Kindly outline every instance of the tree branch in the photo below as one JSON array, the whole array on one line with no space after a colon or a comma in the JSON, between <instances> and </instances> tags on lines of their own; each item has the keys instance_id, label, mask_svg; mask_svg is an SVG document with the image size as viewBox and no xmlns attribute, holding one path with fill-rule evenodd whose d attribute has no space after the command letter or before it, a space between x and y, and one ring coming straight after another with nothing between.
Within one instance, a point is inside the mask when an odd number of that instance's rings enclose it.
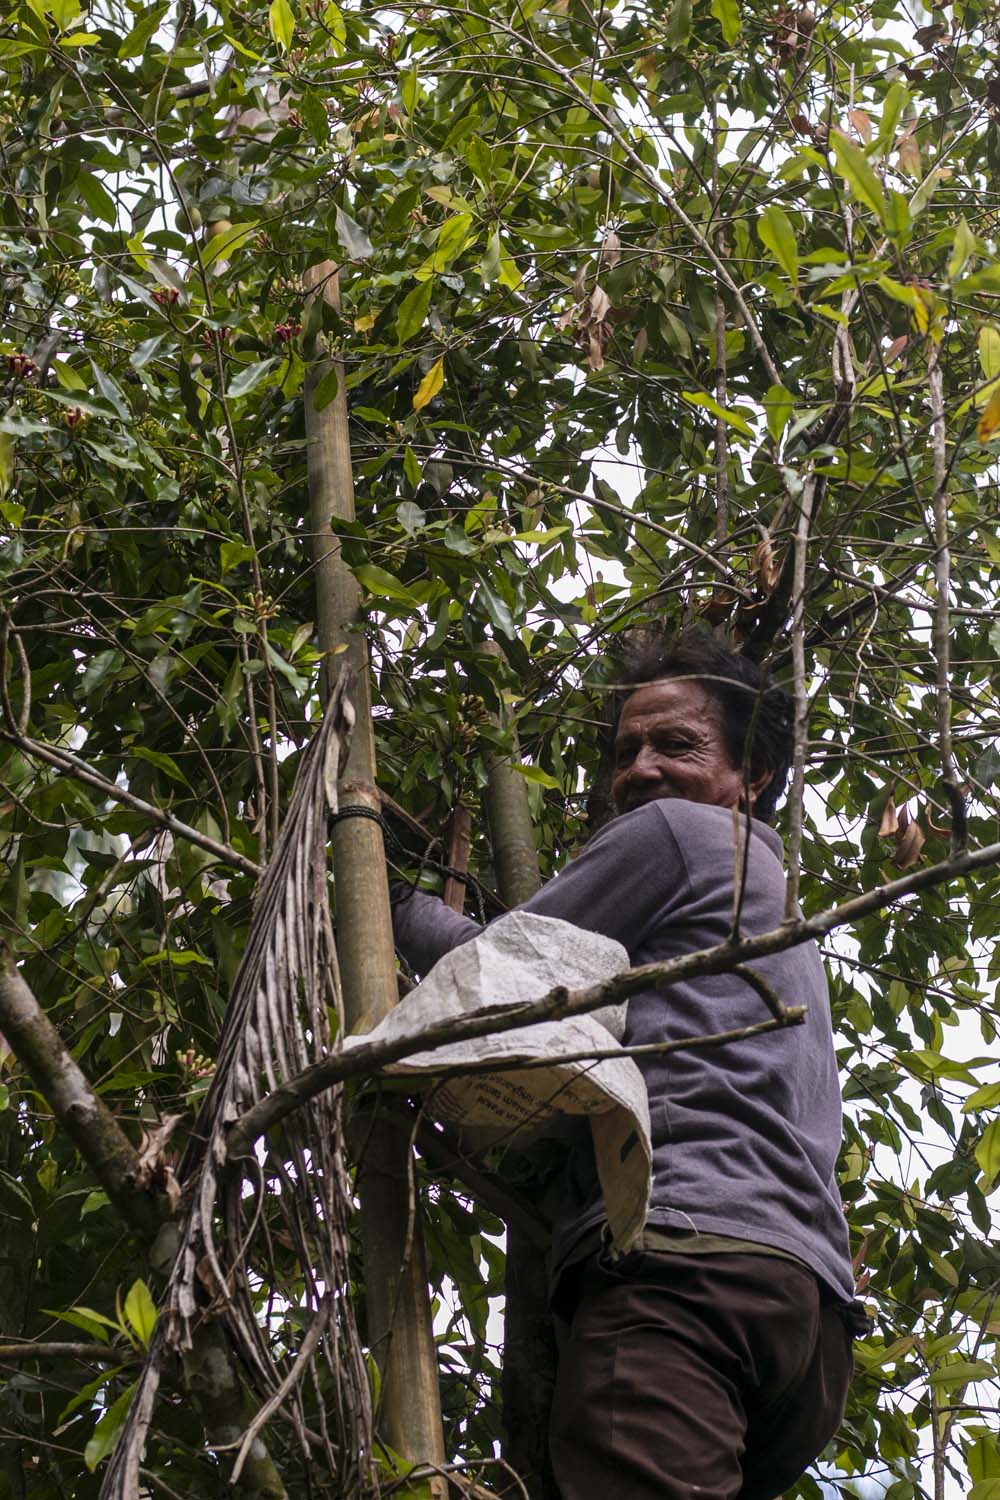
<instances>
[{"instance_id":1,"label":"tree branch","mask_svg":"<svg viewBox=\"0 0 1000 1500\"><path fill-rule=\"evenodd\" d=\"M120 1214L124 1221L145 1240L156 1234L163 1216L152 1196L134 1186L139 1155L104 1102L96 1094L15 965L9 951L0 951L0 1029L15 1055Z\"/></svg>"},{"instance_id":2,"label":"tree branch","mask_svg":"<svg viewBox=\"0 0 1000 1500\"><path fill-rule=\"evenodd\" d=\"M140 812L158 826L187 841L196 845L220 860L255 878L261 874L261 867L232 847L202 832L104 776L70 751L43 743L21 733L0 730L0 739L17 746L23 753L47 764L104 794L108 798Z\"/></svg>"},{"instance_id":3,"label":"tree branch","mask_svg":"<svg viewBox=\"0 0 1000 1500\"><path fill-rule=\"evenodd\" d=\"M950 558L948 518L946 443L943 378L940 362L941 345L932 338L928 369L934 480L933 503L933 533L935 552L935 610L933 622L933 640L936 671L936 711L943 786L950 805L952 818L951 847L953 855L960 853L967 845L967 818L956 770L952 743L950 677Z\"/></svg>"},{"instance_id":4,"label":"tree branch","mask_svg":"<svg viewBox=\"0 0 1000 1500\"><path fill-rule=\"evenodd\" d=\"M0 1344L0 1362L9 1361L20 1362L35 1359L58 1359L65 1358L94 1363L113 1364L123 1364L134 1363L138 1357L133 1350L117 1348L96 1343L54 1342L34 1342L28 1341L12 1344Z\"/></svg>"},{"instance_id":5,"label":"tree branch","mask_svg":"<svg viewBox=\"0 0 1000 1500\"><path fill-rule=\"evenodd\" d=\"M306 1069L240 1116L231 1129L227 1148L231 1160L247 1154L259 1137L311 1097L333 1084L351 1078L373 1076L389 1064L416 1053L456 1042L568 1016L586 1014L605 1005L617 1004L644 989L663 988L697 976L729 972L748 960L784 951L856 921L910 895L1000 862L1000 842L970 850L871 889L845 902L806 918L787 920L769 932L724 943L660 963L645 964L599 984L571 992L559 986L536 1001L494 1007L430 1025L408 1037L361 1044L347 1052L338 1052ZM693 1038L684 1045L700 1045L707 1039ZM759 1029L773 1029L776 1022L764 1022Z\"/></svg>"}]
</instances>

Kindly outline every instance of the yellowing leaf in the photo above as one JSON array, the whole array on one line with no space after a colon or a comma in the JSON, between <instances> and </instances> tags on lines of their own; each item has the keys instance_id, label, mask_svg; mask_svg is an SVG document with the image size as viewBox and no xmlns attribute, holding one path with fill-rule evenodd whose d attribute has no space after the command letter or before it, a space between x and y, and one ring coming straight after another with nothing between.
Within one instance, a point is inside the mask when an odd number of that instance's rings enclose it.
<instances>
[{"instance_id":1,"label":"yellowing leaf","mask_svg":"<svg viewBox=\"0 0 1000 1500\"><path fill-rule=\"evenodd\" d=\"M1000 387L991 395L977 425L977 437L980 444L985 445L992 439L1000 426Z\"/></svg>"},{"instance_id":2,"label":"yellowing leaf","mask_svg":"<svg viewBox=\"0 0 1000 1500\"><path fill-rule=\"evenodd\" d=\"M739 35L741 27L740 10L738 0L712 0L711 11L714 18L719 22L726 44L731 47Z\"/></svg>"},{"instance_id":3,"label":"yellowing leaf","mask_svg":"<svg viewBox=\"0 0 1000 1500\"><path fill-rule=\"evenodd\" d=\"M1000 375L1000 330L994 325L984 325L980 330L978 342L978 350L981 367L986 380L992 380Z\"/></svg>"},{"instance_id":4,"label":"yellowing leaf","mask_svg":"<svg viewBox=\"0 0 1000 1500\"><path fill-rule=\"evenodd\" d=\"M272 36L283 52L287 52L293 37L295 25L295 17L288 0L272 0L269 10L269 26Z\"/></svg>"},{"instance_id":5,"label":"yellowing leaf","mask_svg":"<svg viewBox=\"0 0 1000 1500\"><path fill-rule=\"evenodd\" d=\"M132 1286L125 1299L124 1308L125 1318L144 1348L148 1348L156 1322L156 1308L146 1283L139 1278Z\"/></svg>"},{"instance_id":6,"label":"yellowing leaf","mask_svg":"<svg viewBox=\"0 0 1000 1500\"><path fill-rule=\"evenodd\" d=\"M992 1185L1000 1175L1000 1120L995 1120L986 1128L975 1149L975 1157L982 1170L988 1185Z\"/></svg>"},{"instance_id":7,"label":"yellowing leaf","mask_svg":"<svg viewBox=\"0 0 1000 1500\"><path fill-rule=\"evenodd\" d=\"M421 410L439 393L444 383L443 356L427 371L414 394L412 403L414 410Z\"/></svg>"}]
</instances>

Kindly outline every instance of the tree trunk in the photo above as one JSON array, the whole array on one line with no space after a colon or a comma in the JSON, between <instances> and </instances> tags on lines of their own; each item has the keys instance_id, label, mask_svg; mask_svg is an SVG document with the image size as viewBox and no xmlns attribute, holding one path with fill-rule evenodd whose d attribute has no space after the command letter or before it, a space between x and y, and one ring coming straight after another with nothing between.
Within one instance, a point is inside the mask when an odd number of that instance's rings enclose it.
<instances>
[{"instance_id":1,"label":"tree trunk","mask_svg":"<svg viewBox=\"0 0 1000 1500\"><path fill-rule=\"evenodd\" d=\"M540 1253L537 1240L518 1223L508 1221L505 1286L505 1328L502 1389L503 1407L503 1454L524 1485L531 1500L559 1500L548 1451L548 1427L556 1374L557 1354L554 1323L548 1304L548 1258ZM542 885L525 778L511 767L519 754L515 735L508 755L491 755L485 796L499 895L510 908L528 899ZM485 647L492 654L500 654L494 642ZM507 1492L512 1500L518 1489L512 1485Z\"/></svg>"},{"instance_id":2,"label":"tree trunk","mask_svg":"<svg viewBox=\"0 0 1000 1500\"><path fill-rule=\"evenodd\" d=\"M365 1110L358 1115L352 1137L359 1143L358 1179L370 1342L383 1382L378 1407L380 1437L408 1462L443 1463L444 1451L437 1369L423 1241L413 1176L409 1128ZM305 382L305 418L319 645L326 657L324 676L329 694L343 660L358 674L354 702L357 718L350 752L339 788L339 807L378 813L367 644L361 629L360 587L344 561L331 519L354 521L355 511L344 369L339 361L320 361L309 366ZM396 969L383 840L379 823L364 815L337 820L332 838L338 944L347 1026L351 1032L369 1031L397 1001ZM305 280L311 294L339 307L338 271L331 261L309 268ZM320 380L334 368L340 380L334 399L318 412L313 399ZM443 1479L431 1481L435 1495L446 1493Z\"/></svg>"}]
</instances>

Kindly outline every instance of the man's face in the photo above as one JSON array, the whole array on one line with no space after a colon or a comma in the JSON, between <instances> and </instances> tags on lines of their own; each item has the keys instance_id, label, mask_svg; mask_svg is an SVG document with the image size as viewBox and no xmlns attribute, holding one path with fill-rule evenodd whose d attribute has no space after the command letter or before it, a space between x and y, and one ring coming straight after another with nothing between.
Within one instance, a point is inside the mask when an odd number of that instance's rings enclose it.
<instances>
[{"instance_id":1,"label":"man's face","mask_svg":"<svg viewBox=\"0 0 1000 1500\"><path fill-rule=\"evenodd\" d=\"M744 787L743 769L733 764L724 738L720 707L715 698L693 679L665 679L638 687L626 700L615 737L612 794L619 814L659 798L679 798L705 804L735 806L742 802Z\"/></svg>"}]
</instances>

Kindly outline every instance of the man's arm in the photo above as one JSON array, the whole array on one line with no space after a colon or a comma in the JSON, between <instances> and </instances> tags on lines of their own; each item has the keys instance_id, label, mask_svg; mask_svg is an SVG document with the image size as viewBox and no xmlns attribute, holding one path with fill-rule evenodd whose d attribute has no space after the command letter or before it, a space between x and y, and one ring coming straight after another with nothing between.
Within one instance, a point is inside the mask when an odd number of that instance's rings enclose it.
<instances>
[{"instance_id":1,"label":"man's arm","mask_svg":"<svg viewBox=\"0 0 1000 1500\"><path fill-rule=\"evenodd\" d=\"M455 912L438 897L410 887L402 882L393 882L391 889L393 926L395 943L413 970L423 977L445 953L474 937L482 930L478 923Z\"/></svg>"},{"instance_id":2,"label":"man's arm","mask_svg":"<svg viewBox=\"0 0 1000 1500\"><path fill-rule=\"evenodd\" d=\"M557 918L620 941L630 954L637 948L653 923L663 919L688 887L686 869L663 809L655 802L623 815L605 826L564 869L518 909L530 913ZM423 976L444 953L476 936L482 930L477 923L450 910L439 898L417 890L394 903L393 915L396 943L415 971Z\"/></svg>"}]
</instances>

